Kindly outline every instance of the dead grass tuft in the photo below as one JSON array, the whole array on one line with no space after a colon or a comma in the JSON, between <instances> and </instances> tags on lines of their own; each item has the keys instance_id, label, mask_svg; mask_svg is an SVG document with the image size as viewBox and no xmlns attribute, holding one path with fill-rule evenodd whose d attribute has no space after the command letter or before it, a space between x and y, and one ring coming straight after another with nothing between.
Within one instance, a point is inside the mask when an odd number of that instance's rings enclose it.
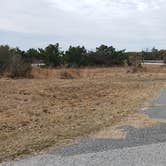
<instances>
[{"instance_id":1,"label":"dead grass tuft","mask_svg":"<svg viewBox=\"0 0 166 166\"><path fill-rule=\"evenodd\" d=\"M68 69L64 68L65 69L61 69L59 72L59 78L62 79L71 79L80 78L81 74L80 76L80 73L79 69Z\"/></svg>"}]
</instances>

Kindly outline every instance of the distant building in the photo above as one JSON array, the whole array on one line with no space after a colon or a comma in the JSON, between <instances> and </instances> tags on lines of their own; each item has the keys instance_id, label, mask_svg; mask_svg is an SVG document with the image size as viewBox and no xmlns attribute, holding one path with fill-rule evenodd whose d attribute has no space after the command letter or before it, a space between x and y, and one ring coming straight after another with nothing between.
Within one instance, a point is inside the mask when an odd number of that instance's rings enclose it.
<instances>
[{"instance_id":1,"label":"distant building","mask_svg":"<svg viewBox=\"0 0 166 166\"><path fill-rule=\"evenodd\" d=\"M38 60L35 61L30 65L34 68L38 68L46 66L46 64L41 60L36 61Z\"/></svg>"},{"instance_id":2,"label":"distant building","mask_svg":"<svg viewBox=\"0 0 166 166\"><path fill-rule=\"evenodd\" d=\"M164 60L145 60L144 59L143 64L152 65L164 65Z\"/></svg>"}]
</instances>

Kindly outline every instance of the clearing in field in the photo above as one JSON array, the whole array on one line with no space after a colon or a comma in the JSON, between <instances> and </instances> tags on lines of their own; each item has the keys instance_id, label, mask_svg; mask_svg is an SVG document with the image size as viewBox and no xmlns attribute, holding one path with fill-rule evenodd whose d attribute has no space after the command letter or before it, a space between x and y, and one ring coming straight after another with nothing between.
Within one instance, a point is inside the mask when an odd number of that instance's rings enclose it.
<instances>
[{"instance_id":1,"label":"clearing in field","mask_svg":"<svg viewBox=\"0 0 166 166\"><path fill-rule=\"evenodd\" d=\"M156 94L164 85L166 78L166 68L158 66L153 67L149 66L145 71L137 73L127 73L128 68L115 68L75 69L67 69L67 71L63 71L62 69L46 70L36 69L33 73L36 78L30 79L19 79L15 80L4 78L0 78L0 162L7 160L20 158L26 155L31 155L46 150L51 147L55 148L59 146L73 142L81 137L85 137L92 133L99 131L116 124L124 119L140 110L148 99Z\"/></svg>"}]
</instances>

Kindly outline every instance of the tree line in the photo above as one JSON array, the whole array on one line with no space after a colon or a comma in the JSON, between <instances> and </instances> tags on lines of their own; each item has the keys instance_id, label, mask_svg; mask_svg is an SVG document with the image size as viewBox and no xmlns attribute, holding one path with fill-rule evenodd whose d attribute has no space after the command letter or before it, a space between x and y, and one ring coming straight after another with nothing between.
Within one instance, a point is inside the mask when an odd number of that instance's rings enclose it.
<instances>
[{"instance_id":1,"label":"tree line","mask_svg":"<svg viewBox=\"0 0 166 166\"><path fill-rule=\"evenodd\" d=\"M117 65L121 65L123 64L125 59L127 59L125 52L125 50L117 50L112 46L100 45L102 46L97 47L95 51L87 51L85 47L83 46L75 46L77 47L71 46L67 49L69 50L63 51L61 50L59 45L58 43L56 44L50 44L47 46L48 47L35 49L36 48L31 48L26 51L22 50L18 48L12 48L8 46L0 46L0 64L1 68L5 66L10 58L10 57L17 56L21 57L25 62L30 63L38 62L42 62L46 64L46 66L55 67L62 65L65 65L69 67L93 66L101 66L99 65L106 66Z\"/></svg>"},{"instance_id":2,"label":"tree line","mask_svg":"<svg viewBox=\"0 0 166 166\"><path fill-rule=\"evenodd\" d=\"M159 50L154 47L150 50L148 49L142 51L141 53L145 61L146 60L165 60L166 56L166 50L164 49Z\"/></svg>"},{"instance_id":3,"label":"tree line","mask_svg":"<svg viewBox=\"0 0 166 166\"><path fill-rule=\"evenodd\" d=\"M166 56L166 50L159 50L153 47L150 51L148 50L143 51L139 52L126 52L124 48L124 50L116 50L113 46L101 45L98 47L93 51L89 51L83 46L70 46L67 51L62 51L58 43L55 44L50 44L47 46L48 47L35 49L36 48L31 48L26 51L22 50L18 48L12 48L6 45L7 46L1 45L0 48L0 68L1 70L6 67L13 57L19 58L26 63L35 63L41 62L50 67L64 66L71 67L93 66L106 66L123 65L126 63L130 65L132 63L133 57L137 57L134 59L149 60L163 60Z\"/></svg>"}]
</instances>

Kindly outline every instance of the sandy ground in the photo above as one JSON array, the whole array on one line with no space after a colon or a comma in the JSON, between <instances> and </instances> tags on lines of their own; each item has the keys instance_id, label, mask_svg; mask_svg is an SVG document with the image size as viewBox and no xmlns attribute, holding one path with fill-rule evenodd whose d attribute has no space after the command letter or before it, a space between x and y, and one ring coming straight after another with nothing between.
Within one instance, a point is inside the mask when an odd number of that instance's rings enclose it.
<instances>
[{"instance_id":1,"label":"sandy ground","mask_svg":"<svg viewBox=\"0 0 166 166\"><path fill-rule=\"evenodd\" d=\"M71 70L70 71L74 79L61 79L61 70L46 70L34 71L35 79L21 79L13 80L5 78L0 78L0 162L35 154L44 151L51 147L55 148L65 144L70 143L79 138L88 136L92 133L96 133L100 131L98 135L105 135L110 133L104 133L105 129L113 126L121 122L126 118L136 114L137 112L147 100L153 96L155 96L164 85L166 78L166 70L164 67L157 66L153 67L146 67L145 72L139 73L127 73L127 68L79 69L79 71ZM115 134L110 134L123 137L124 133L114 130Z\"/></svg>"}]
</instances>

